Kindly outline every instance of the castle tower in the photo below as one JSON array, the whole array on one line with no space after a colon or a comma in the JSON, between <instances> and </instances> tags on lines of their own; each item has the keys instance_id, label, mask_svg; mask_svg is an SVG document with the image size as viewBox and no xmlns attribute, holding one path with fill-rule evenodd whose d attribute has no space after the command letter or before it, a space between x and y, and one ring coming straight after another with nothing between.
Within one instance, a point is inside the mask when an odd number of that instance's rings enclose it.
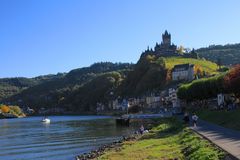
<instances>
[{"instance_id":1,"label":"castle tower","mask_svg":"<svg viewBox=\"0 0 240 160\"><path fill-rule=\"evenodd\" d=\"M167 29L163 35L162 33L162 44L166 46L170 46L171 44L171 34L167 32Z\"/></svg>"}]
</instances>

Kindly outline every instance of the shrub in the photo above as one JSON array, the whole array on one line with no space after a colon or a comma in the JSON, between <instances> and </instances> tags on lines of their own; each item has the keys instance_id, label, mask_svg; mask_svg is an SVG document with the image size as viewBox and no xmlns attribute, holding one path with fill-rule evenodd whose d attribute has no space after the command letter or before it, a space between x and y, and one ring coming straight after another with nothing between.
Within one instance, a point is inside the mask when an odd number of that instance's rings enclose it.
<instances>
[{"instance_id":1,"label":"shrub","mask_svg":"<svg viewBox=\"0 0 240 160\"><path fill-rule=\"evenodd\" d=\"M232 92L239 95L240 93L240 64L238 65L237 65L230 70L226 75L224 78L224 84L225 90L229 91L227 92Z\"/></svg>"},{"instance_id":2,"label":"shrub","mask_svg":"<svg viewBox=\"0 0 240 160\"><path fill-rule=\"evenodd\" d=\"M20 107L16 106L10 106L11 111L13 114L20 115L22 114L22 111Z\"/></svg>"},{"instance_id":3,"label":"shrub","mask_svg":"<svg viewBox=\"0 0 240 160\"><path fill-rule=\"evenodd\" d=\"M189 101L196 100L200 100L216 97L218 93L220 93L225 92L224 85L224 74L209 78L205 78L198 80L196 80L188 84L185 84L179 87L177 94L180 99L184 99Z\"/></svg>"}]
</instances>

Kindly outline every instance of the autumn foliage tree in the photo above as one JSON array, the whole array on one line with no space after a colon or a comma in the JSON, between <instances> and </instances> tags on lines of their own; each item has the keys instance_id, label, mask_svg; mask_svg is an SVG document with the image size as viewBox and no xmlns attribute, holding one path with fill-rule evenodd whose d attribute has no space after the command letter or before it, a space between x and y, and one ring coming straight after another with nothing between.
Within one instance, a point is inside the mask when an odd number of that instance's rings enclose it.
<instances>
[{"instance_id":1,"label":"autumn foliage tree","mask_svg":"<svg viewBox=\"0 0 240 160\"><path fill-rule=\"evenodd\" d=\"M185 52L185 48L183 46L179 46L177 49L177 53L181 54L182 56Z\"/></svg>"},{"instance_id":2,"label":"autumn foliage tree","mask_svg":"<svg viewBox=\"0 0 240 160\"><path fill-rule=\"evenodd\" d=\"M4 105L3 106L2 104L1 109L3 113L7 113L11 110L10 109L8 106Z\"/></svg>"},{"instance_id":3,"label":"autumn foliage tree","mask_svg":"<svg viewBox=\"0 0 240 160\"><path fill-rule=\"evenodd\" d=\"M198 77L202 77L204 74L203 68L199 65L195 65L194 68L194 74L198 76Z\"/></svg>"},{"instance_id":4,"label":"autumn foliage tree","mask_svg":"<svg viewBox=\"0 0 240 160\"><path fill-rule=\"evenodd\" d=\"M224 78L224 85L225 89L229 92L232 92L238 95L239 97L240 95L240 64L235 66L227 73L227 74Z\"/></svg>"}]
</instances>

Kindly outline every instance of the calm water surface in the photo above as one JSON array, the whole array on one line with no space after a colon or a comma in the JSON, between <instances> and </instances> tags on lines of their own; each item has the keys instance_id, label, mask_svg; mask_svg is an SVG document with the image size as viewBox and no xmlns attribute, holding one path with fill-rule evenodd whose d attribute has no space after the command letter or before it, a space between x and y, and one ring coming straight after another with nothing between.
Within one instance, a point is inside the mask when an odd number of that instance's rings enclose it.
<instances>
[{"instance_id":1,"label":"calm water surface","mask_svg":"<svg viewBox=\"0 0 240 160\"><path fill-rule=\"evenodd\" d=\"M50 116L51 122L50 124L44 124L40 122L43 117L34 117L15 119L0 119L0 160L51 160L70 160L74 159L76 155L87 152L100 146L106 143L109 143L118 139L123 135L126 135L131 133L135 130L132 128L121 127L121 128L115 126L115 122L113 118L109 117L99 116Z\"/></svg>"}]
</instances>

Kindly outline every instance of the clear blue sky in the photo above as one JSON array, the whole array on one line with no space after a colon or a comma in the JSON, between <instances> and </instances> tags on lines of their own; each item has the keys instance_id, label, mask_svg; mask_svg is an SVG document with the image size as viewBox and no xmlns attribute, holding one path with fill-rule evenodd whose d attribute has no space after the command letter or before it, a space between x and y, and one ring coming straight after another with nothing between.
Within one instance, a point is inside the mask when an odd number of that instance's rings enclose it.
<instances>
[{"instance_id":1,"label":"clear blue sky","mask_svg":"<svg viewBox=\"0 0 240 160\"><path fill-rule=\"evenodd\" d=\"M72 69L87 66L95 62L103 61L120 62L131 62L135 63L138 59L142 51L146 49L148 45L152 48L156 42L161 42L161 34L166 29L170 31L172 35L172 40L175 44L187 47L194 48L204 47L213 44L240 43L240 0L201 0L197 1L193 0L169 0L165 1L157 0L0 0L0 50L1 62L0 77L14 77L18 76L33 77L39 75L61 72L66 72Z\"/></svg>"}]
</instances>

